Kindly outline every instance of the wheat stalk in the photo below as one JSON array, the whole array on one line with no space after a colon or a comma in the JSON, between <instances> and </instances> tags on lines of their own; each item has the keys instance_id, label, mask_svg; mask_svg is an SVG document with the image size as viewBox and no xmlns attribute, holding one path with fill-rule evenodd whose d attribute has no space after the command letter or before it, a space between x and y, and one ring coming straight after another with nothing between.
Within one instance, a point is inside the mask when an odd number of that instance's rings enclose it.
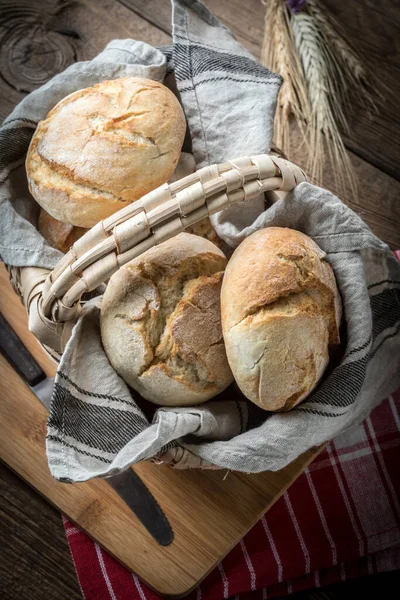
<instances>
[{"instance_id":1,"label":"wheat stalk","mask_svg":"<svg viewBox=\"0 0 400 600\"><path fill-rule=\"evenodd\" d=\"M313 179L320 182L327 148L329 156L334 165L335 182L339 189L343 190L343 174L346 176L354 193L356 188L354 176L351 168L351 164L338 128L337 122L347 123L337 93L337 82L331 75L331 70L329 65L330 53L318 28L312 16L302 11L291 16L291 23L295 46L300 58L308 88L308 95L310 106L309 124L310 146L308 168Z\"/></svg>"},{"instance_id":2,"label":"wheat stalk","mask_svg":"<svg viewBox=\"0 0 400 600\"><path fill-rule=\"evenodd\" d=\"M326 14L320 7L319 2L315 0L308 0L307 7L309 14L313 16L317 23L318 27L322 34L326 36L327 40L336 50L341 59L343 66L351 79L357 80L363 84L367 82L367 74L364 67L356 53L345 38L341 25L330 15Z\"/></svg>"},{"instance_id":3,"label":"wheat stalk","mask_svg":"<svg viewBox=\"0 0 400 600\"><path fill-rule=\"evenodd\" d=\"M344 105L350 105L349 100L351 96L356 96L364 106L376 109L374 101L370 92L371 86L370 79L359 57L346 39L341 26L332 16L325 13L321 8L317 0L308 0L307 5L308 12L315 20L321 35L325 38L326 46L332 48L331 58L337 74L343 84L338 91L340 94Z\"/></svg>"},{"instance_id":4,"label":"wheat stalk","mask_svg":"<svg viewBox=\"0 0 400 600\"><path fill-rule=\"evenodd\" d=\"M277 109L275 117L275 142L287 152L289 148L289 117L292 113L303 132L305 116L308 112L308 97L301 65L294 48L293 36L290 25L290 16L285 2L281 0L262 0L266 8L264 37L262 49L262 62L273 71L282 76L283 82L279 93Z\"/></svg>"},{"instance_id":5,"label":"wheat stalk","mask_svg":"<svg viewBox=\"0 0 400 600\"><path fill-rule=\"evenodd\" d=\"M275 49L272 41L273 37L274 21L275 16L280 0L261 0L263 5L266 6L264 22L264 32L261 55L261 60L266 67L272 68L274 61Z\"/></svg>"},{"instance_id":6,"label":"wheat stalk","mask_svg":"<svg viewBox=\"0 0 400 600\"><path fill-rule=\"evenodd\" d=\"M299 12L291 13L286 0L261 0L266 7L264 36L261 62L283 77L275 119L275 139L279 146L289 151L289 116L293 114L303 134L303 140L307 143L308 167L312 180L321 183L323 170L328 158L332 166L336 185L343 192L346 178L352 190L356 195L356 179L338 127L350 135L345 112L350 106L351 97L356 97L366 106L374 106L370 91L369 79L361 61L340 32L340 26L321 8L318 0L307 0L306 6Z\"/></svg>"}]
</instances>

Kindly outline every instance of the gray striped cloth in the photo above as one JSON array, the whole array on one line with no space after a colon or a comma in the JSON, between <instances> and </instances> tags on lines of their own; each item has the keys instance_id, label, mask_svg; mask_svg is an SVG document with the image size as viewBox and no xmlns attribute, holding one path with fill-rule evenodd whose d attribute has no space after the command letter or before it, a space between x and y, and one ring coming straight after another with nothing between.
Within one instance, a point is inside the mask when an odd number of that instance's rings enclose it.
<instances>
[{"instance_id":1,"label":"gray striped cloth","mask_svg":"<svg viewBox=\"0 0 400 600\"><path fill-rule=\"evenodd\" d=\"M232 247L256 229L270 226L291 227L310 235L325 252L335 272L345 310L342 352L315 391L304 402L289 413L272 415L247 402L233 385L219 398L200 406L185 408L159 408L151 418L143 413L141 399L120 379L110 365L101 345L99 329L100 298L88 302L63 355L58 370L48 427L47 448L50 470L57 479L64 481L80 481L117 474L133 463L159 455L167 449L178 445L207 461L219 466L246 472L280 469L309 448L330 439L366 416L378 402L400 385L400 266L386 245L375 237L359 217L330 193L304 182L282 200L265 211L263 198L230 209L215 216L212 221L219 235ZM7 264L54 267L60 255L47 246L34 227L36 207L27 191L23 165L24 155L37 122L66 94L105 79L135 74L163 81L169 71L173 71L188 121L194 157L198 166L268 151L271 145L273 120L280 78L261 66L198 1L173 0L173 47L155 49L141 42L115 40L93 61L76 64L25 99L7 120L0 133L1 187L0 251Z\"/></svg>"}]
</instances>

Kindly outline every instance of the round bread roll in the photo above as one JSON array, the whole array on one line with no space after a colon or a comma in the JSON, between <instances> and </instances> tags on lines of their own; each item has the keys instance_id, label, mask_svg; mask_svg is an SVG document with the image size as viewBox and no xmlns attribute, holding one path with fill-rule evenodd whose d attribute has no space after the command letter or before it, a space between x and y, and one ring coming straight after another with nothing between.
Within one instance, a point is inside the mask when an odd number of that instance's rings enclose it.
<instances>
[{"instance_id":1,"label":"round bread roll","mask_svg":"<svg viewBox=\"0 0 400 600\"><path fill-rule=\"evenodd\" d=\"M148 251L124 266L112 276L106 290L101 306L101 335L104 348L111 363L119 375L145 398L156 404L168 406L182 406L199 404L211 398L226 388L233 380L226 356L221 327L220 302L220 291L223 274L227 261L221 250L207 240L187 233L183 233Z\"/></svg>"},{"instance_id":2,"label":"round bread roll","mask_svg":"<svg viewBox=\"0 0 400 600\"><path fill-rule=\"evenodd\" d=\"M40 122L32 139L26 161L26 167L30 191L39 204L52 216L58 220L82 227L89 228L168 180L178 161L186 129L184 113L174 94L161 83L140 78L126 77L100 83L67 96L50 111L45 120Z\"/></svg>"},{"instance_id":3,"label":"round bread roll","mask_svg":"<svg viewBox=\"0 0 400 600\"><path fill-rule=\"evenodd\" d=\"M43 236L51 246L59 250L65 254L71 247L87 230L87 229L71 225L57 220L41 208L38 220L38 229Z\"/></svg>"},{"instance_id":4,"label":"round bread roll","mask_svg":"<svg viewBox=\"0 0 400 600\"><path fill-rule=\"evenodd\" d=\"M324 252L306 235L294 230L274 227L257 231L244 240L234 252L225 272L221 294L222 327L228 360L236 381L246 397L266 411L287 411L303 400L313 389L321 377L329 361L328 344L339 344L339 329L341 317L341 301L332 269L326 261Z\"/></svg>"}]
</instances>

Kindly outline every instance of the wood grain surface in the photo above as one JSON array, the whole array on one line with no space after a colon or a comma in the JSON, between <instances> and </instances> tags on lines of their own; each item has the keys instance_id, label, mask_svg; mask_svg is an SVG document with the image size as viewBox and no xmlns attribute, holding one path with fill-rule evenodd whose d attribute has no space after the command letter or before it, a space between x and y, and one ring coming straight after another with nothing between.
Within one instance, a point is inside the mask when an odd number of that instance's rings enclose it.
<instances>
[{"instance_id":1,"label":"wood grain surface","mask_svg":"<svg viewBox=\"0 0 400 600\"><path fill-rule=\"evenodd\" d=\"M81 595L70 554L59 511L50 506L46 500L36 493L16 475L0 463L0 536L1 540L0 565L1 596L3 600L10 598L23 600L27 599L32 600L79 600Z\"/></svg>"},{"instance_id":2,"label":"wood grain surface","mask_svg":"<svg viewBox=\"0 0 400 600\"><path fill-rule=\"evenodd\" d=\"M168 0L0 0L0 118L5 118L26 94L75 61L92 59L111 39L131 37L156 45L170 43L170 8ZM399 189L399 112L397 106L400 89L400 54L399 49L400 1L396 0L346 2L342 0L322 0L336 17L356 48L363 53L373 75L379 84L380 96L376 95L378 113L371 117L355 107L350 119L351 135L345 141L362 185L358 199L346 193L344 199L360 214L378 236L394 247L400 247ZM59 512L3 466L0 476L0 529L1 543L0 574L2 598L35 598L73 599L81 597L62 528ZM205 4L231 29L237 38L256 56L260 55L264 9L259 0L205 0ZM298 599L354 598L359 596L365 599L396 597L391 591L397 574L386 574L313 592L293 595ZM294 129L290 158L304 167L304 162ZM17 376L2 369L1 379L9 393L15 389L6 380ZM43 435L43 426L25 431L34 440ZM334 190L332 176L327 169L324 175L324 186ZM24 321L12 323L20 335L25 335ZM45 369L53 368L44 354L39 359ZM29 336L25 340L30 348L37 350L37 342ZM18 299L9 303L18 307Z\"/></svg>"}]
</instances>

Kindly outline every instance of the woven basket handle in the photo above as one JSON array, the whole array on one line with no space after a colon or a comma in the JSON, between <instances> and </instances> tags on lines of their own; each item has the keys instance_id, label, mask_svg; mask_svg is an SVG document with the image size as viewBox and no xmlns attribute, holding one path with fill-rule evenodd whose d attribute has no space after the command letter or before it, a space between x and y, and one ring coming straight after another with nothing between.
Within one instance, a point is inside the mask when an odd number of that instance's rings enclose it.
<instances>
[{"instance_id":1,"label":"woven basket handle","mask_svg":"<svg viewBox=\"0 0 400 600\"><path fill-rule=\"evenodd\" d=\"M207 217L234 204L258 197L261 193L274 190L288 192L306 179L304 172L298 167L278 156L264 154L252 157L244 157L224 163L205 167L171 184L164 184L96 225L76 242L51 273L36 278L34 288L29 290L27 302L30 329L42 343L61 353L73 326L81 310L80 300L83 294L93 290L106 281L123 265L152 247L174 236Z\"/></svg>"}]
</instances>

